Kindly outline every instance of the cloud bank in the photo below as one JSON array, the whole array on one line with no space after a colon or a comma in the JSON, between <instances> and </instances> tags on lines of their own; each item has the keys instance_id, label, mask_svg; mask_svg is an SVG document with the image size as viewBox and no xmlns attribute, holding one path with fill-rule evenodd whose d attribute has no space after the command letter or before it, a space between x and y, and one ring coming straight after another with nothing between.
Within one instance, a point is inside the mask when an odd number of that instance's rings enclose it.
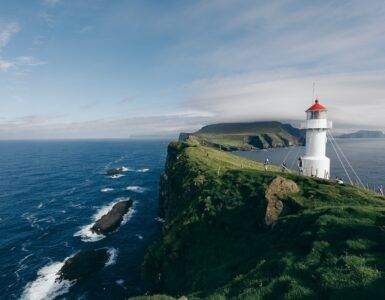
<instances>
[{"instance_id":1,"label":"cloud bank","mask_svg":"<svg viewBox=\"0 0 385 300\"><path fill-rule=\"evenodd\" d=\"M63 81L49 82L54 86L52 94L44 95L44 87L38 95L51 105L39 114L26 112L0 121L0 138L126 137L136 135L165 135L194 130L207 123L229 121L275 120L299 120L304 118L304 110L312 103L312 82L316 82L316 94L329 109L331 119L347 128L376 128L385 130L385 38L385 1L375 0L366 3L358 0L342 1L307 1L303 0L253 1L221 0L146 4L122 1L111 2L101 1L79 1L75 6L59 0L41 0L50 13L44 18L47 28L58 35L56 42L64 40L63 47L52 47L54 62L59 70L67 72ZM10 74L24 68L41 65L49 61L36 59L34 55L17 55L7 59L3 58L4 49L9 47L11 39L22 29L16 21L0 26L0 74ZM31 106L40 99L27 96L26 100ZM78 93L60 87L65 84ZM60 10L52 7L60 2ZM44 35L43 40L49 43L50 39ZM65 118L54 117L65 113ZM70 28L65 32L63 23ZM105 64L104 70L97 68ZM64 22L71 19L71 25ZM104 52L97 52L99 46ZM56 87L61 93L59 99ZM92 57L87 65L88 56Z\"/></svg>"}]
</instances>

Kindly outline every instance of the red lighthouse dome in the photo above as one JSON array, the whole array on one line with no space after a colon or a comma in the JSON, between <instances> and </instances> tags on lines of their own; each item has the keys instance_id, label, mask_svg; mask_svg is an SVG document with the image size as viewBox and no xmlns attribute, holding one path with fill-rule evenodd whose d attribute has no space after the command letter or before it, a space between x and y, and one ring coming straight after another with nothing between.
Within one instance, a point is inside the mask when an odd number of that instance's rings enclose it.
<instances>
[{"instance_id":1,"label":"red lighthouse dome","mask_svg":"<svg viewBox=\"0 0 385 300\"><path fill-rule=\"evenodd\" d=\"M305 112L312 112L321 111L325 111L326 109L326 107L319 103L318 98L316 101L315 99L315 103Z\"/></svg>"}]
</instances>

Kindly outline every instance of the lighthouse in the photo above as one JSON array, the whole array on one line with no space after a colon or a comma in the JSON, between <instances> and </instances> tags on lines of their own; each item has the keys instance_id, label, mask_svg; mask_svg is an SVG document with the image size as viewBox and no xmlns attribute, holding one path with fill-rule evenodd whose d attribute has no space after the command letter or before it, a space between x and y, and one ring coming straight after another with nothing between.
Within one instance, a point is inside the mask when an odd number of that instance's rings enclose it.
<instances>
[{"instance_id":1,"label":"lighthouse","mask_svg":"<svg viewBox=\"0 0 385 300\"><path fill-rule=\"evenodd\" d=\"M306 114L307 118L305 122L303 122L301 127L306 130L306 150L305 155L302 159L303 174L306 176L316 177L326 179L330 179L330 159L326 155L327 131L332 127L332 123L327 120L327 108L321 104L316 99L314 103L310 108L306 110Z\"/></svg>"}]
</instances>

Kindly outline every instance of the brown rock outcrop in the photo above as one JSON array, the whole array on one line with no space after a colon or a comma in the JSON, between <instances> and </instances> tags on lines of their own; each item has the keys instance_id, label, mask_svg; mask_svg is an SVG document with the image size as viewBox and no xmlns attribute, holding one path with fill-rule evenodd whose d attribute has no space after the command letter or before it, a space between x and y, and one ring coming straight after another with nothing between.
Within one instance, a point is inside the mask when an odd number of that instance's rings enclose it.
<instances>
[{"instance_id":1,"label":"brown rock outcrop","mask_svg":"<svg viewBox=\"0 0 385 300\"><path fill-rule=\"evenodd\" d=\"M278 176L272 181L266 191L265 196L267 203L265 218L265 224L268 226L274 225L278 219L278 218L282 212L284 205L281 198L289 194L296 193L300 191L297 185L294 181Z\"/></svg>"}]
</instances>

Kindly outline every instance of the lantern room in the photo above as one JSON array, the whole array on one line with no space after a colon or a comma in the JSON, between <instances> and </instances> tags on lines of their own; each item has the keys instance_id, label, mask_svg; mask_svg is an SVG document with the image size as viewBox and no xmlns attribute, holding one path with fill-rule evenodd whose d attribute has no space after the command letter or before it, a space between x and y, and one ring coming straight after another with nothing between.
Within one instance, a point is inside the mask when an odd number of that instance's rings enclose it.
<instances>
[{"instance_id":1,"label":"lantern room","mask_svg":"<svg viewBox=\"0 0 385 300\"><path fill-rule=\"evenodd\" d=\"M318 100L315 100L315 103L306 111L308 120L319 119L326 119L327 117L327 111L326 107L321 104L320 104Z\"/></svg>"}]
</instances>

